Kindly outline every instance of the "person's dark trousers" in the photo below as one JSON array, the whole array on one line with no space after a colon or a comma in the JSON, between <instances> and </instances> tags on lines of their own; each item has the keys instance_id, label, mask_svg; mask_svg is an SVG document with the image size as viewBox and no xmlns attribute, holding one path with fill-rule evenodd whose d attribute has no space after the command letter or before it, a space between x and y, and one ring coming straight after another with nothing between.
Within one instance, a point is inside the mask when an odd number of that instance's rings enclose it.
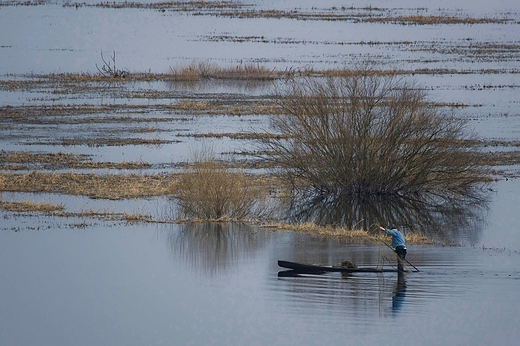
<instances>
[{"instance_id":1,"label":"person's dark trousers","mask_svg":"<svg viewBox=\"0 0 520 346\"><path fill-rule=\"evenodd\" d=\"M395 252L397 255L401 260L400 262L398 259L398 270L400 271L404 271L403 263L405 259L407 252L406 248L401 247L397 247L395 250Z\"/></svg>"}]
</instances>

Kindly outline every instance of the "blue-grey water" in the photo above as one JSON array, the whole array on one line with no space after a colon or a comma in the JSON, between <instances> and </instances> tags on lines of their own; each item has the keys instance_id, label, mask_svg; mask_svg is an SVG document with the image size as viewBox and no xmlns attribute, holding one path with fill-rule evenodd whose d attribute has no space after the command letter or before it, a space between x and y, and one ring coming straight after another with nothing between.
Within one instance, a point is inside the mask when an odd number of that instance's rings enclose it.
<instances>
[{"instance_id":1,"label":"blue-grey water","mask_svg":"<svg viewBox=\"0 0 520 346\"><path fill-rule=\"evenodd\" d=\"M403 338L416 345L514 345L518 339L520 296L520 255L518 250L480 246L447 247L409 244L408 260L421 270L398 277L396 273L343 275L339 273L293 277L279 277L278 259L321 264L338 264L346 258L361 266L377 265L381 249L377 244L353 244L286 231L274 231L247 225L211 224L129 224L69 218L63 219L4 214L0 234L0 340L2 345L306 345L401 344ZM518 243L518 232L503 233L499 223L494 223L484 232L489 238L493 233L498 241ZM514 225L516 214L502 214L503 221ZM391 254L383 247L382 255L390 260ZM384 266L391 267L393 263L386 261Z\"/></svg>"},{"instance_id":2,"label":"blue-grey water","mask_svg":"<svg viewBox=\"0 0 520 346\"><path fill-rule=\"evenodd\" d=\"M395 274L309 275L279 278L277 260L336 265L347 258L360 266L376 266L380 257L393 258L376 244L354 244L286 231L275 231L248 225L206 224L130 224L86 218L64 218L0 211L0 345L402 345L517 345L520 335L520 181L501 177L489 186L492 190L487 208L454 221L443 220L440 231L458 246L409 245L407 259L421 270L400 278ZM66 1L49 1L36 6L7 6L10 2L0 0L0 78L4 81L23 81L29 74L96 72L102 53L117 52L118 68L165 73L171 68L201 61L226 67L248 62L281 70L311 67L319 69L348 67L365 58L397 69L452 69L469 73L414 75L433 101L466 104L455 113L468 119L477 134L487 140L518 140L520 131L518 104L518 44L520 16L517 0L487 1L411 1L407 0L343 1L251 1L259 10L278 9L320 13L352 6L364 13L384 8L392 15L433 15L484 18L512 18L507 24L451 25L409 25L309 20L231 18L223 16L195 16L182 12L61 6ZM268 115L218 116L186 112L174 115L153 110L149 117L172 116L170 123L149 125L164 130L150 136L181 141L155 148L148 146L101 147L49 145L45 142L64 137L93 138L116 129L119 125L101 124L45 124L25 124L2 118L0 129L0 150L89 154L93 161L143 161L159 165L142 174L164 173L161 164L183 162L196 141L177 134L261 130L268 126ZM75 104L168 104L199 97L209 102L228 97L247 98L272 94L277 86L272 84L251 86L246 83L124 83L108 93L53 92L58 86L0 91L0 106ZM68 211L93 210L151 214L156 220L168 215L169 199L108 201L51 194L2 193L1 200L63 203ZM253 150L251 142L226 139L215 141L218 151ZM144 89L172 92L167 99L127 98L124 93ZM518 175L519 165L503 167L509 173ZM106 117L116 113L84 115ZM258 36L260 41L239 39Z\"/></svg>"}]
</instances>

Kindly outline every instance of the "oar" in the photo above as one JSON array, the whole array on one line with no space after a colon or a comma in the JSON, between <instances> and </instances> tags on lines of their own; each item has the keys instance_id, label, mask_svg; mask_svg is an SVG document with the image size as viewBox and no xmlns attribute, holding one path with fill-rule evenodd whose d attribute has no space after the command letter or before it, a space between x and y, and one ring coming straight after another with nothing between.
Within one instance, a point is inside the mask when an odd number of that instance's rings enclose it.
<instances>
[{"instance_id":1,"label":"oar","mask_svg":"<svg viewBox=\"0 0 520 346\"><path fill-rule=\"evenodd\" d=\"M376 238L388 247L393 251L396 257L407 270L408 271L410 270L404 265L403 261L395 252L392 247L380 238L378 237L380 236L376 236ZM410 265L418 272L419 272L419 269L417 268L412 264L405 258L404 261L405 261Z\"/></svg>"}]
</instances>

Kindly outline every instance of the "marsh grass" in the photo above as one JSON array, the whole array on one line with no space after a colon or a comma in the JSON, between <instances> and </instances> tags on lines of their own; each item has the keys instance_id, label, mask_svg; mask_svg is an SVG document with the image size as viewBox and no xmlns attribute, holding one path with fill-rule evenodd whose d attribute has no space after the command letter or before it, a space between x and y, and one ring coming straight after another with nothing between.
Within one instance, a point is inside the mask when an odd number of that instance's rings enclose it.
<instances>
[{"instance_id":1,"label":"marsh grass","mask_svg":"<svg viewBox=\"0 0 520 346\"><path fill-rule=\"evenodd\" d=\"M216 159L212 149L204 148L199 152L193 154L192 162L187 171L180 175L178 182L173 187L173 196L180 212L180 218L191 220L245 220L256 219L266 215L266 211L264 203L267 197L265 188L251 177L239 169L230 169Z\"/></svg>"},{"instance_id":2,"label":"marsh grass","mask_svg":"<svg viewBox=\"0 0 520 346\"><path fill-rule=\"evenodd\" d=\"M155 196L163 196L171 193L171 186L175 181L177 176L173 174L167 175L153 175L155 176L133 174L119 175L105 174L107 175L83 174L71 172L61 173L47 173L34 171L34 172L21 174L5 173L0 173L0 188L2 191L19 192L37 192L58 193L87 196L91 198L100 199L118 200L128 198L143 198Z\"/></svg>"},{"instance_id":3,"label":"marsh grass","mask_svg":"<svg viewBox=\"0 0 520 346\"><path fill-rule=\"evenodd\" d=\"M212 13L200 13L201 15L205 14L209 14L234 18L266 18L323 21L345 21L357 23L388 23L400 25L430 25L453 24L485 24L489 23L504 24L513 22L514 20L506 17L500 18L492 18L488 17L474 18L467 16L439 16L421 15L399 16L393 16L389 9L381 8L346 8L341 12L336 11L310 12L306 12L299 10L277 10L273 9L265 10L246 10L240 9L216 12ZM365 12L360 12L357 10L364 10ZM374 15L375 10L379 13Z\"/></svg>"},{"instance_id":4,"label":"marsh grass","mask_svg":"<svg viewBox=\"0 0 520 346\"><path fill-rule=\"evenodd\" d=\"M164 1L148 3L129 1L122 2L101 2L97 3L75 2L67 2L61 5L65 7L95 7L117 9L145 9L161 11L182 12L202 16L208 15L213 16L221 16L233 18L268 18L302 20L327 21L374 22L379 22L403 25L428 25L451 24L475 24L496 23L500 24L514 21L506 17L500 18L492 18L488 17L474 18L468 16L456 15L452 16L446 15L437 16L425 15L393 16L393 9L381 7L366 6L362 7L333 7L329 9L325 9L320 12L316 11L303 11L299 8L289 10L269 9L247 9L253 6L232 1ZM0 3L0 6L32 6L43 5L48 2L41 0L24 1ZM409 8L411 12L421 10Z\"/></svg>"},{"instance_id":5,"label":"marsh grass","mask_svg":"<svg viewBox=\"0 0 520 346\"><path fill-rule=\"evenodd\" d=\"M127 72L124 78L117 78L107 77L97 73L80 72L74 73L30 74L24 75L24 80L0 80L0 90L12 91L17 90L28 91L33 90L46 91L56 95L67 95L86 93L93 93L120 92L120 97L137 98L150 98L155 99L172 98L172 92L153 90L128 91L121 87L129 82L141 81L145 82L154 81L165 81L174 83L183 82L190 88L195 88L199 81L230 82L235 81L252 81L246 85L252 88L256 86L263 86L270 81L292 77L305 76L319 77L328 76L348 76L359 72L348 68L318 69L312 67L298 68L291 67L284 71L280 71L257 64L243 64L227 67L223 67L205 62L195 62L187 66L171 67L167 73L143 72ZM409 50L416 51L427 51L432 53L453 54L458 54L470 57L478 56L480 60L490 55L500 60L507 60L518 51L518 45L498 45L488 44L452 47L429 45L418 46L413 42L409 42L415 46ZM418 69L375 70L371 73L383 75L433 75L506 74L519 74L520 70L516 68L508 69L474 69L420 68ZM337 44L374 45L407 44L403 42L362 42L351 43L337 42ZM15 116L21 115L9 112L13 107L8 106L0 108L0 117ZM104 108L118 108L122 105L93 106L89 105L74 105L74 107L89 107L93 110ZM64 106L48 105L46 111L58 110ZM148 108L145 106L125 105L126 108ZM304 44L311 43L305 41L299 43ZM29 111L32 107L25 106Z\"/></svg>"},{"instance_id":6,"label":"marsh grass","mask_svg":"<svg viewBox=\"0 0 520 346\"><path fill-rule=\"evenodd\" d=\"M113 212L103 211L89 209L76 212L72 212L56 211L52 213L54 216L63 217L79 217L84 218L99 219L109 221L123 221L128 223L153 222L158 222L160 221L153 220L151 216L147 214L138 213L120 212Z\"/></svg>"},{"instance_id":7,"label":"marsh grass","mask_svg":"<svg viewBox=\"0 0 520 346\"><path fill-rule=\"evenodd\" d=\"M14 202L9 202L0 200L0 209L7 211L14 212L36 212L51 213L65 210L62 204L58 205L54 205L49 203L42 202L36 203L30 201Z\"/></svg>"},{"instance_id":8,"label":"marsh grass","mask_svg":"<svg viewBox=\"0 0 520 346\"><path fill-rule=\"evenodd\" d=\"M356 242L374 243L378 241L377 235L369 232L367 230L355 226L351 228L350 227L333 225L319 225L313 222L307 222L295 224L283 223L268 223L261 226L265 228L280 230L289 230L293 231L313 234L329 238L338 238L345 239ZM404 236L407 243L412 244L435 244L434 240L417 232L407 232ZM391 237L383 236L381 238L386 241L391 241Z\"/></svg>"},{"instance_id":9,"label":"marsh grass","mask_svg":"<svg viewBox=\"0 0 520 346\"><path fill-rule=\"evenodd\" d=\"M182 67L170 68L169 79L173 81L196 81L204 79L222 79L245 80L272 80L282 78L284 73L278 72L274 69L269 69L258 64L241 64L234 67L223 68L216 65L204 62L194 63L193 63L188 66Z\"/></svg>"},{"instance_id":10,"label":"marsh grass","mask_svg":"<svg viewBox=\"0 0 520 346\"><path fill-rule=\"evenodd\" d=\"M248 133L243 132L239 133L216 133L211 132L207 133L187 134L177 135L180 137L208 138L224 138L224 137L232 139L249 140L262 139L271 138L275 138L279 139L286 138L285 136L266 132Z\"/></svg>"},{"instance_id":11,"label":"marsh grass","mask_svg":"<svg viewBox=\"0 0 520 346\"><path fill-rule=\"evenodd\" d=\"M62 138L55 140L55 139L43 141L40 140L24 142L25 145L41 145L72 146L85 145L89 147L120 146L135 145L141 145L158 146L180 142L176 140L166 140L158 138L149 139L143 138L112 138L106 137L104 138Z\"/></svg>"},{"instance_id":12,"label":"marsh grass","mask_svg":"<svg viewBox=\"0 0 520 346\"><path fill-rule=\"evenodd\" d=\"M63 204L56 205L44 202L36 203L31 201L13 202L15 201L8 202L0 199L0 210L2 210L14 213L41 213L52 216L61 217L78 217L83 218L100 219L108 221L124 221L128 223L149 222L162 222L159 220L153 220L149 214L121 212L118 213L105 211L85 210L78 212L66 212Z\"/></svg>"}]
</instances>

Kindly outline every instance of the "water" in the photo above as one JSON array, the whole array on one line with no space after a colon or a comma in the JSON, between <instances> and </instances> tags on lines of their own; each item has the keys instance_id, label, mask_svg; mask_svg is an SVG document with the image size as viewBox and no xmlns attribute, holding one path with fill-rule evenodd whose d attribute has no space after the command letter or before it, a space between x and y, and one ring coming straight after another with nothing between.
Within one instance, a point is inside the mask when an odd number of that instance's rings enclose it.
<instances>
[{"instance_id":1,"label":"water","mask_svg":"<svg viewBox=\"0 0 520 346\"><path fill-rule=\"evenodd\" d=\"M245 226L213 225L90 225L85 229L73 228L69 219L65 221L48 220L51 229L0 232L0 261L5 264L0 271L0 339L4 345L176 344L299 345L327 344L334 345L400 343L403 337L417 345L470 344L515 344L517 336L520 269L520 254L508 251L420 246L410 246L408 259L422 271L399 278L397 274L305 275L298 277L278 277L277 259L304 261L308 263L335 263L347 257L359 265L375 265L378 257L378 246L345 244L336 241L319 239L286 231L276 232Z\"/></svg>"},{"instance_id":2,"label":"water","mask_svg":"<svg viewBox=\"0 0 520 346\"><path fill-rule=\"evenodd\" d=\"M320 264L338 264L347 258L360 266L375 266L380 256L377 244L353 244L285 231L277 232L247 225L212 224L208 225L133 224L78 217L63 218L0 211L0 345L363 345L367 344L460 345L515 345L519 337L520 278L519 181L502 179L492 184L489 205L475 211L434 219L412 210L398 212L411 224L442 235L460 246L453 247L409 245L407 259L422 271L399 277L395 274L310 275L280 277L277 259ZM406 25L278 19L247 19L191 15L169 11L62 7L60 1L37 6L0 6L0 80L24 80L30 73L96 72L102 57L116 51L118 68L159 73L200 60L224 67L253 62L282 71L288 68L342 68L365 58L402 69L457 69L475 73L413 76L434 102L462 103L468 106L456 110L483 139L516 140L519 132L518 89L518 57L519 11L517 1L440 1L433 6L427 1L283 1L252 1L256 9L277 9L321 13L343 6L387 8L391 15L437 15L512 18L513 23L466 25ZM5 151L59 152L89 155L94 162L145 161L155 166L138 172L152 174L176 171L170 167L184 161L197 140L182 134L216 132L245 132L267 128L267 115L233 116L172 112L145 106L168 105L185 99L218 100L246 100L271 96L283 82L253 84L242 82L159 83L125 83L66 93L55 93L56 85L0 92L0 106L89 104L98 105L143 105L144 113L136 113L129 108L64 118L64 123L44 123L51 117L40 117L33 124L2 119L0 146ZM49 145L44 142L64 138L98 138L126 126L115 123L84 123L84 117L108 117L122 114L134 117L171 117L170 121L145 124L159 130L150 137L181 141L161 146L127 146ZM2 200L64 203L66 211L79 212L83 209L150 213L154 219L163 219L171 202L167 199L109 201L49 194L2 193ZM255 149L251 141L210 138L219 153ZM167 91L166 98L129 98L131 91ZM478 49L495 44L510 45L507 52ZM268 43L236 40L250 36L264 37ZM518 165L504 167L509 172L518 173ZM492 73L480 74L482 69L497 69ZM217 40L226 35L231 41ZM27 144L40 139L40 145Z\"/></svg>"}]
</instances>

